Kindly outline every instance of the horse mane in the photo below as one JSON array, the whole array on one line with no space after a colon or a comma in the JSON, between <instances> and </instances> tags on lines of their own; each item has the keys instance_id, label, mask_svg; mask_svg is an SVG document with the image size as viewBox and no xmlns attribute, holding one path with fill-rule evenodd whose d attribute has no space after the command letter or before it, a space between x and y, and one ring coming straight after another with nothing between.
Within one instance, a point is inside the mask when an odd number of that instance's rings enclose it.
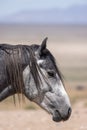
<instances>
[{"instance_id":1,"label":"horse mane","mask_svg":"<svg viewBox=\"0 0 87 130\"><path fill-rule=\"evenodd\" d=\"M40 91L41 79L39 73L40 69L36 61L35 56L33 49L29 46L25 45L13 45L1 44L0 46L0 50L1 48L5 53L5 60L4 58L5 64L5 71L8 77L8 78L7 82L10 83L16 93L17 93L19 101L20 101L20 97L19 94L21 93L23 95L24 88L25 86L24 87L23 74L23 69L21 61L23 58L24 55L24 59L26 63L28 63L30 70L31 73L35 83L38 90L39 91ZM15 101L15 96L14 99Z\"/></svg>"},{"instance_id":2,"label":"horse mane","mask_svg":"<svg viewBox=\"0 0 87 130\"><path fill-rule=\"evenodd\" d=\"M7 75L8 76L7 83L11 85L16 93L17 93L19 101L20 103L20 92L22 95L22 97L24 97L23 95L24 89L25 85L24 87L23 73L22 60L24 58L26 64L25 68L26 68L28 64L29 65L30 71L34 80L36 86L38 91L40 92L40 90L42 83L40 76L40 73L44 79L45 82L50 86L46 78L42 72L40 68L37 63L35 56L34 51L38 49L39 45L30 45L32 46L24 45L14 45L0 44L0 49L4 51L5 53L4 62L5 60L5 72ZM58 67L57 67L55 59L48 49L47 48L45 52L47 56L48 54L53 63L56 71L60 78L63 83L63 77ZM14 98L14 102L15 100L15 96L13 96Z\"/></svg>"}]
</instances>

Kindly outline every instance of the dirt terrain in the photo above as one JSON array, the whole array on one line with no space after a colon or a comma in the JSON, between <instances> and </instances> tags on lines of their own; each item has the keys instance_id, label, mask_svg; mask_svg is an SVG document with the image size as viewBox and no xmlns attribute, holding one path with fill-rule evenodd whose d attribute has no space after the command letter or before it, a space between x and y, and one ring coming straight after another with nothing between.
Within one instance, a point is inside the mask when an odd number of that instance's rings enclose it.
<instances>
[{"instance_id":1,"label":"dirt terrain","mask_svg":"<svg viewBox=\"0 0 87 130\"><path fill-rule=\"evenodd\" d=\"M52 121L51 116L52 115L50 115L44 111L42 110L26 110L28 111L22 110L13 110L9 111L5 110L6 111L0 111L0 130L87 130L87 108L85 106L85 100L83 101L81 101L74 105L72 115L68 121L64 122L56 123Z\"/></svg>"}]
</instances>

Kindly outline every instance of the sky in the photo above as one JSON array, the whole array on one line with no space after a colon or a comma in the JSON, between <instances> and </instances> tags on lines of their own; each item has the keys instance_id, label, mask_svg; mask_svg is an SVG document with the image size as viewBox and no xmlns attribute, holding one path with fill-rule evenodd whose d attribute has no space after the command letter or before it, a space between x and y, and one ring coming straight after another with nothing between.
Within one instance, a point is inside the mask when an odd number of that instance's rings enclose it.
<instances>
[{"instance_id":1,"label":"sky","mask_svg":"<svg viewBox=\"0 0 87 130\"><path fill-rule=\"evenodd\" d=\"M2 18L8 15L16 13L21 11L28 10L33 10L37 9L35 10L39 9L37 10L43 9L58 8L66 8L73 5L83 4L87 4L87 0L0 0L0 18Z\"/></svg>"}]
</instances>

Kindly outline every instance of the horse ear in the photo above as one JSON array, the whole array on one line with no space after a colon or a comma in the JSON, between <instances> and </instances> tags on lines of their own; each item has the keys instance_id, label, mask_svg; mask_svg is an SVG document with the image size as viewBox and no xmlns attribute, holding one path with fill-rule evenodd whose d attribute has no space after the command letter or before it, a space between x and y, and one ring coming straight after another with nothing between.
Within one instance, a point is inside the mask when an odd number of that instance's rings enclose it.
<instances>
[{"instance_id":1,"label":"horse ear","mask_svg":"<svg viewBox=\"0 0 87 130\"><path fill-rule=\"evenodd\" d=\"M46 45L48 38L46 37L42 42L42 43L39 48L39 53L40 55L44 54L44 53L46 49Z\"/></svg>"},{"instance_id":2,"label":"horse ear","mask_svg":"<svg viewBox=\"0 0 87 130\"><path fill-rule=\"evenodd\" d=\"M46 37L42 42L41 47L41 51L45 50L46 49L46 45L48 38Z\"/></svg>"}]
</instances>

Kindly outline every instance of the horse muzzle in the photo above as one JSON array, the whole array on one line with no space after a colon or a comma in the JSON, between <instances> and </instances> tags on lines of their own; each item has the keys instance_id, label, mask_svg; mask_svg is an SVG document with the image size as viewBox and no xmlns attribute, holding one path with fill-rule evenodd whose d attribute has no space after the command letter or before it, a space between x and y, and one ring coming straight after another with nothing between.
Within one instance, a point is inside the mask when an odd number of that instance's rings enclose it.
<instances>
[{"instance_id":1,"label":"horse muzzle","mask_svg":"<svg viewBox=\"0 0 87 130\"><path fill-rule=\"evenodd\" d=\"M63 115L58 111L60 110L55 110L53 116L53 121L57 122L64 121L68 120L71 114L72 110L70 107L67 112L67 114Z\"/></svg>"}]
</instances>

